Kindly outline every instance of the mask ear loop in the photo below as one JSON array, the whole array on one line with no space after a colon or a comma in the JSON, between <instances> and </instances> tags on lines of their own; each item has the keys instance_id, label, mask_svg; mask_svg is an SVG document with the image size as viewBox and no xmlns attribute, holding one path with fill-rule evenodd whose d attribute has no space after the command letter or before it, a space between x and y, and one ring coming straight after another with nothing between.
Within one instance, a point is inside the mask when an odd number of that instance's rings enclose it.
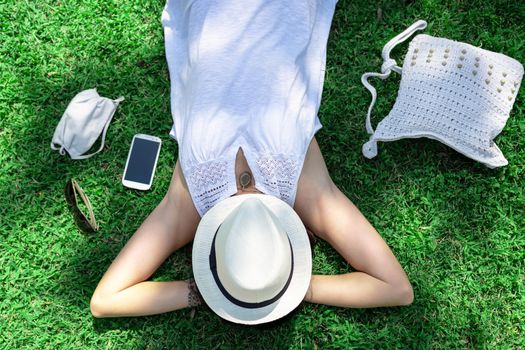
<instances>
[{"instance_id":1,"label":"mask ear loop","mask_svg":"<svg viewBox=\"0 0 525 350\"><path fill-rule=\"evenodd\" d=\"M104 127L102 135L101 145L98 150L90 154L77 156L76 157L72 157L72 159L85 159L89 158L98 153L101 152L104 147L105 143L106 134L112 119L115 113L120 102L124 101L125 97L121 96L120 97L114 100L113 101L115 105L115 107L113 110Z\"/></svg>"},{"instance_id":2,"label":"mask ear loop","mask_svg":"<svg viewBox=\"0 0 525 350\"><path fill-rule=\"evenodd\" d=\"M65 150L64 146L56 147L54 143L53 144L53 140L50 145L52 150L58 150L60 155L64 155L65 154Z\"/></svg>"},{"instance_id":3,"label":"mask ear loop","mask_svg":"<svg viewBox=\"0 0 525 350\"><path fill-rule=\"evenodd\" d=\"M362 83L370 92L373 97L369 106L365 123L366 129L369 135L371 135L370 140L363 145L362 152L365 157L370 159L377 156L377 142L373 139L374 130L371 124L370 118L373 107L376 101L377 95L376 89L368 82L368 78L373 77L378 77L384 81L389 76L392 71L401 74L402 68L398 66L396 61L390 58L390 52L395 46L407 40L415 31L424 29L427 25L427 21L419 20L389 41L383 48L382 53L383 63L381 67L381 73L371 72L364 73L361 78Z\"/></svg>"}]
</instances>

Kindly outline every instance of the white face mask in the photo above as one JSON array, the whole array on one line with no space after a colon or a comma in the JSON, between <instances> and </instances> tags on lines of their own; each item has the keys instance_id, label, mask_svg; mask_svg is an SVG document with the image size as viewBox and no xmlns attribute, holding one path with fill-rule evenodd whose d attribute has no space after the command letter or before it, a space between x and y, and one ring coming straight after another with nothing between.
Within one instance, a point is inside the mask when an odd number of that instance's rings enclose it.
<instances>
[{"instance_id":1,"label":"white face mask","mask_svg":"<svg viewBox=\"0 0 525 350\"><path fill-rule=\"evenodd\" d=\"M89 89L81 92L76 95L69 104L60 121L55 130L51 144L52 150L59 150L60 155L64 155L66 150L72 159L85 159L90 157L99 152L103 149L107 130L111 120L119 104L125 98L121 97L114 100L100 96L95 89ZM99 137L102 132L102 140L100 148L95 152L90 154L84 155L93 145Z\"/></svg>"}]
</instances>

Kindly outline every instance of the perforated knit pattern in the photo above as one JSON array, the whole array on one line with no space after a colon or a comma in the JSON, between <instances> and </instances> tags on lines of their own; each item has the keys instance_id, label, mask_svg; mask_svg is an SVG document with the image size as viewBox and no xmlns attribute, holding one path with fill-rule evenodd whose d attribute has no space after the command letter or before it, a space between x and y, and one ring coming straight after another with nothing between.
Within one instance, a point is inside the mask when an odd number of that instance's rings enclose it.
<instances>
[{"instance_id":1,"label":"perforated knit pattern","mask_svg":"<svg viewBox=\"0 0 525 350\"><path fill-rule=\"evenodd\" d=\"M517 95L523 75L523 65L510 57L451 40L423 35L418 35L411 42L403 64L401 84L395 104L388 116L378 124L377 129L363 149L364 154L369 146L373 156L373 149L375 141L391 141L403 138L427 137L439 140L463 154L490 167L502 166L509 164L493 140L504 127Z\"/></svg>"},{"instance_id":2,"label":"perforated knit pattern","mask_svg":"<svg viewBox=\"0 0 525 350\"><path fill-rule=\"evenodd\" d=\"M221 200L235 193L237 190L235 179L228 171L234 171L233 165L236 159L229 160L225 158L206 162L191 166L185 172L190 192L194 194L193 199L196 207L201 215L205 213ZM264 154L255 158L256 169L252 169L256 185L259 190L266 194L273 195L289 204L293 206L295 199L297 182L300 175L302 161L299 156L287 155L280 155Z\"/></svg>"},{"instance_id":3,"label":"perforated knit pattern","mask_svg":"<svg viewBox=\"0 0 525 350\"><path fill-rule=\"evenodd\" d=\"M195 206L201 210L204 213L216 204L219 200L228 196L231 192L229 189L229 180L227 176L228 166L228 162L225 160L214 160L208 162L202 163L189 167L189 171L185 172L190 191L194 194L193 198Z\"/></svg>"},{"instance_id":4,"label":"perforated knit pattern","mask_svg":"<svg viewBox=\"0 0 525 350\"><path fill-rule=\"evenodd\" d=\"M266 193L274 195L286 202L291 206L293 206L295 198L296 185L300 174L300 168L301 162L299 158L287 155L264 155L257 159L258 170L262 174L263 185L266 190Z\"/></svg>"}]
</instances>

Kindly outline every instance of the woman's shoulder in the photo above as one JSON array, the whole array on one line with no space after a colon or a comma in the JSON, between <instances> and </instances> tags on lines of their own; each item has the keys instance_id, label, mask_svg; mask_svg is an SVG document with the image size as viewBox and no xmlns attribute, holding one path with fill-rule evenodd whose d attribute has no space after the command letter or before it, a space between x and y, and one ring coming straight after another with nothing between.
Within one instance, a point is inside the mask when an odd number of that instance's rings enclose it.
<instances>
[{"instance_id":1,"label":"woman's shoulder","mask_svg":"<svg viewBox=\"0 0 525 350\"><path fill-rule=\"evenodd\" d=\"M302 170L299 178L296 197L295 199L294 208L305 224L308 221L310 216L317 215L316 209L316 205L324 197L332 193L336 188L330 176L320 149L314 136L308 148Z\"/></svg>"},{"instance_id":2,"label":"woman's shoulder","mask_svg":"<svg viewBox=\"0 0 525 350\"><path fill-rule=\"evenodd\" d=\"M179 210L188 211L189 215L198 214L193 202L191 196L187 183L181 168L179 160L177 160L173 173L170 185L166 196L169 203L175 207Z\"/></svg>"}]
</instances>

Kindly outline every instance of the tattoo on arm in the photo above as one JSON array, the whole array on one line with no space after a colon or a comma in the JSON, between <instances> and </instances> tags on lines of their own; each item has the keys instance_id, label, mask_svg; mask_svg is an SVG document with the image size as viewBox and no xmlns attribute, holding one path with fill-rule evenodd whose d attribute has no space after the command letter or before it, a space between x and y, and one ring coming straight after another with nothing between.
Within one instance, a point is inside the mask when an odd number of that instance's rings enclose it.
<instances>
[{"instance_id":1,"label":"tattoo on arm","mask_svg":"<svg viewBox=\"0 0 525 350\"><path fill-rule=\"evenodd\" d=\"M203 300L195 282L194 278L191 278L185 281L188 283L188 291L189 289L188 298L188 306L190 307L194 307L199 306L203 304Z\"/></svg>"}]
</instances>

